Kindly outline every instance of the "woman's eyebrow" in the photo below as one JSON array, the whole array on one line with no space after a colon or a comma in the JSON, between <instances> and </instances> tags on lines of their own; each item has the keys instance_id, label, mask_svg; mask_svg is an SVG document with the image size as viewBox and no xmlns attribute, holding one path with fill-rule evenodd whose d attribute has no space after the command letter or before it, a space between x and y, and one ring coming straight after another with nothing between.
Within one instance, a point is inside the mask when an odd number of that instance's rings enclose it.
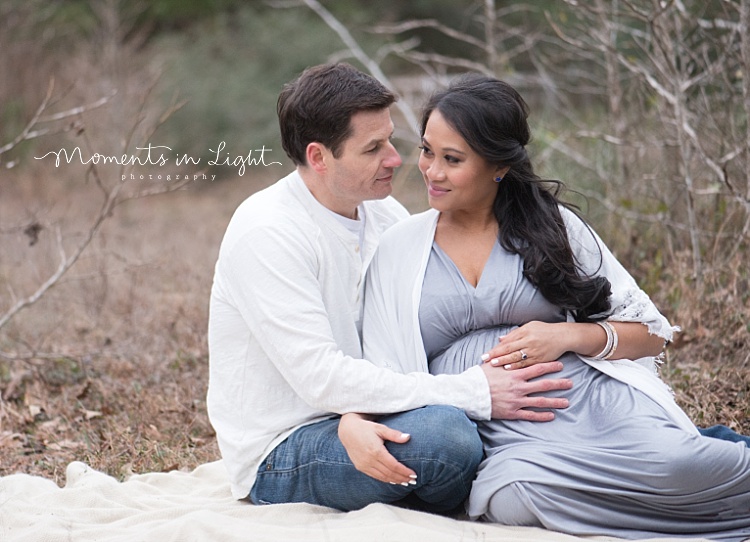
<instances>
[{"instance_id":1,"label":"woman's eyebrow","mask_svg":"<svg viewBox=\"0 0 750 542\"><path fill-rule=\"evenodd\" d=\"M440 150L443 152L451 152L457 154L466 155L466 153L462 151L452 147L442 147ZM432 148L432 145L429 144L428 140L424 137L422 137L422 143Z\"/></svg>"}]
</instances>

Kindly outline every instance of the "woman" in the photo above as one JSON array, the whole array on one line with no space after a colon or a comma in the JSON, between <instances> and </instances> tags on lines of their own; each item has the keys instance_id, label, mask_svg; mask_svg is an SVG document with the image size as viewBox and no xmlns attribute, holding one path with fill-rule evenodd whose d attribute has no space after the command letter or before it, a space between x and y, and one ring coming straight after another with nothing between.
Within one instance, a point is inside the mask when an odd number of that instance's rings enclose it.
<instances>
[{"instance_id":1,"label":"woman","mask_svg":"<svg viewBox=\"0 0 750 542\"><path fill-rule=\"evenodd\" d=\"M750 535L750 450L742 444L702 437L673 399L671 392L656 374L655 358L676 331L588 226L534 175L525 147L530 137L526 104L514 89L497 79L474 75L464 77L430 100L421 119L422 147L419 164L433 209L395 225L384 236L369 271L363 333L366 358L404 372L458 373L487 359L510 368L559 358L565 366L561 376L574 380L573 390L558 393L570 399L570 408L557 412L552 423L495 420L479 424L486 455L474 483L468 506L469 516L512 525L538 526L579 535L606 535L635 538L665 535L699 535L724 540L742 540Z\"/></svg>"}]
</instances>

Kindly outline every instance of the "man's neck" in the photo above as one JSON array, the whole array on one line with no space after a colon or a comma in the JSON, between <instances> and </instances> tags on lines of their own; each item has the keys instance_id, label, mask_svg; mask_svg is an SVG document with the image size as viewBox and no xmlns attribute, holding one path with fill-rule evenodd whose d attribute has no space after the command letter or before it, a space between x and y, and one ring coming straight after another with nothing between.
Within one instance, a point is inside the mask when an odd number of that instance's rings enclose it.
<instances>
[{"instance_id":1,"label":"man's neck","mask_svg":"<svg viewBox=\"0 0 750 542\"><path fill-rule=\"evenodd\" d=\"M298 168L298 172L303 181L315 199L322 205L331 211L335 213L350 219L357 220L357 209L361 202L347 200L345 201L331 193L315 174L304 168Z\"/></svg>"}]
</instances>

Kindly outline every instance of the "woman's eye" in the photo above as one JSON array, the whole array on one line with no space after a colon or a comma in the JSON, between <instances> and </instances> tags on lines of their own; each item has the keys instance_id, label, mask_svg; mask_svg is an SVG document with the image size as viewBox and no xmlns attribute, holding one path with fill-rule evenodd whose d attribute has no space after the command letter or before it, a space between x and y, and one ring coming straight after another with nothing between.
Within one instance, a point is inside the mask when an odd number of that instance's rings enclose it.
<instances>
[{"instance_id":1,"label":"woman's eye","mask_svg":"<svg viewBox=\"0 0 750 542\"><path fill-rule=\"evenodd\" d=\"M431 150L428 148L424 146L419 146L421 147L417 147L422 151L423 154L427 155L431 154Z\"/></svg>"}]
</instances>

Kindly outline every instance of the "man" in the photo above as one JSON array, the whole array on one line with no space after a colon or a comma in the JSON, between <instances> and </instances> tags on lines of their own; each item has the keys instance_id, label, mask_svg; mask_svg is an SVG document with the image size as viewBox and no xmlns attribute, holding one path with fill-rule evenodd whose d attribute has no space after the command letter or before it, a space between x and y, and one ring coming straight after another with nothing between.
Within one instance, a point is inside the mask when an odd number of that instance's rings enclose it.
<instances>
[{"instance_id":1,"label":"man","mask_svg":"<svg viewBox=\"0 0 750 542\"><path fill-rule=\"evenodd\" d=\"M542 422L555 417L549 409L566 408L567 400L530 396L552 390L569 389L573 383L563 379L535 379L561 369L556 361L510 372L485 363L458 375L436 377L425 373L399 374L362 360L360 317L364 274L382 231L408 214L390 195L394 171L402 162L390 140L394 129L388 109L396 97L376 80L345 64L314 66L282 89L277 106L284 149L296 165L296 170L272 186L249 197L235 212L221 245L211 294L209 326L210 375L207 407L235 496L257 503L308 502L349 511L374 502L410 501L412 505L434 512L447 512L459 506L467 495L483 451L472 419L519 418Z\"/></svg>"}]
</instances>

